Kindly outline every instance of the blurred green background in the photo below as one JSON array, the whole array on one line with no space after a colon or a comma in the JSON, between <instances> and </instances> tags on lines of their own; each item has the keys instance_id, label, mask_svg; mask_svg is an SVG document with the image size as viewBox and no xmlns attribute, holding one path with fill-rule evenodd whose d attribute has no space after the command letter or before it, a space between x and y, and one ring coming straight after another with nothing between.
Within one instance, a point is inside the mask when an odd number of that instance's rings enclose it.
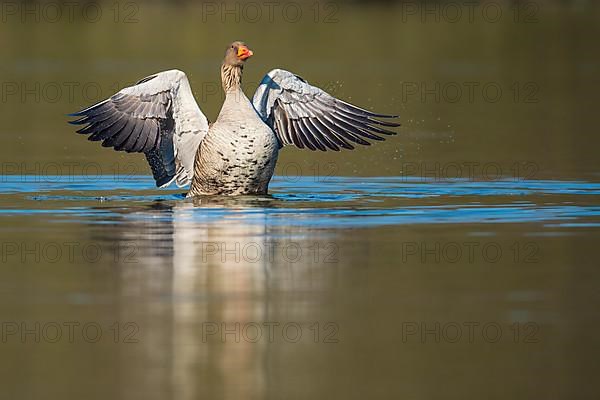
<instances>
[{"instance_id":1,"label":"blurred green background","mask_svg":"<svg viewBox=\"0 0 600 400\"><path fill-rule=\"evenodd\" d=\"M16 172L43 170L44 163L100 163L102 173L113 173L115 163L135 162L134 173L150 173L142 156L118 154L88 142L67 125L65 115L100 100L154 72L178 67L187 73L200 106L210 120L216 119L223 98L219 82L219 67L226 45L237 38L246 41L256 54L245 69L244 84L249 98L264 74L275 66L291 70L343 99L380 112L400 114L403 125L398 136L372 149L334 154L310 153L286 149L280 158L278 174L292 173L288 163L300 166L292 169L301 174L314 174L310 166L335 163L335 175L408 175L416 164L417 171L439 163L500 163L502 176L510 176L515 162L535 164L535 178L594 178L598 167L598 140L595 111L599 89L597 38L600 34L598 5L588 1L485 2L470 6L449 2L274 2L153 2L80 3L68 6L55 2L27 3L3 3L0 29L2 98L0 135L4 139L0 154L3 162L28 162ZM11 173L12 163L4 172Z\"/></svg>"}]
</instances>

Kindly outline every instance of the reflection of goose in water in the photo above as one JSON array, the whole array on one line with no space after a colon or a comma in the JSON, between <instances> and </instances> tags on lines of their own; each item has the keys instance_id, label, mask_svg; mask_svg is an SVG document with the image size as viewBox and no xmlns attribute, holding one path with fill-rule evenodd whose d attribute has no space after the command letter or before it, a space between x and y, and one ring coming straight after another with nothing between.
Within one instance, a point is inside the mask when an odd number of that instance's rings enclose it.
<instances>
[{"instance_id":1,"label":"reflection of goose in water","mask_svg":"<svg viewBox=\"0 0 600 400\"><path fill-rule=\"evenodd\" d=\"M243 42L234 42L227 48L221 69L222 86L226 94L224 104L216 121L210 125L195 100L186 75L178 70L161 72L143 79L133 86L122 90L108 99L72 115L80 118L72 124L87 125L78 133L91 134L88 139L102 142L103 146L129 152L144 152L158 186L164 187L175 181L179 187L191 184L188 196L220 194L228 195L251 194L266 194L281 147L287 145L321 151L347 149L354 149L353 144L370 145L369 140L384 141L383 135L396 134L382 127L398 127L398 123L381 121L375 118L395 118L395 116L374 113L337 99L293 73L279 69L272 70L264 77L251 102L242 91L241 82L244 64L253 54Z\"/></svg>"},{"instance_id":2,"label":"reflection of goose in water","mask_svg":"<svg viewBox=\"0 0 600 400\"><path fill-rule=\"evenodd\" d=\"M232 398L263 397L267 389L267 362L274 357L284 357L283 353L272 354L274 346L264 339L254 343L244 340L242 329L252 323L262 324L266 321L288 322L289 318L282 317L290 312L290 296L300 296L303 300L294 306L303 310L313 301L316 307L324 301L335 277L336 265L324 266L315 260L314 253L308 252L300 257L282 249L299 246L305 252L320 236L303 228L282 228L270 226L268 211L273 199L266 197L204 197L199 199L175 202L156 202L149 206L113 210L118 216L112 219L111 231L106 224L90 226L96 239L122 243L126 249L135 248L135 263L119 262L119 285L129 313L134 309L135 315L119 316L124 319L138 322L143 338L134 350L135 357L144 359L156 367L157 374L148 379L146 385L169 386L176 388L178 398L196 398L210 390L215 398ZM236 218L198 219L198 207L241 211ZM228 334L224 343L221 336L223 328L239 332L239 344L233 334ZM218 333L206 336L208 325L218 328ZM252 214L252 223L244 223L244 214ZM323 235L323 243L332 239ZM306 292L311 292L307 303ZM268 248L276 249L266 254Z\"/></svg>"},{"instance_id":3,"label":"reflection of goose in water","mask_svg":"<svg viewBox=\"0 0 600 400\"><path fill-rule=\"evenodd\" d=\"M224 285L235 284L236 277L229 274L228 270L239 270L243 274L251 271L264 282L273 274L283 273L287 268L293 267L296 272L326 260L326 245L332 241L331 235L325 232L319 233L309 227L278 225L271 224L271 213L277 209L278 200L268 196L203 196L179 202L158 201L151 204L137 207L117 208L110 210L120 216L109 219L117 233L103 229L96 232L104 236L97 239L123 243L122 249L135 249L135 258L143 262L145 267L156 266L162 269L172 268L175 274L190 270L194 272L196 286L201 273L214 274L220 271L228 275ZM320 249L312 247L316 244L322 244L322 254L316 254ZM189 293L193 295L199 292L194 290Z\"/></svg>"}]
</instances>

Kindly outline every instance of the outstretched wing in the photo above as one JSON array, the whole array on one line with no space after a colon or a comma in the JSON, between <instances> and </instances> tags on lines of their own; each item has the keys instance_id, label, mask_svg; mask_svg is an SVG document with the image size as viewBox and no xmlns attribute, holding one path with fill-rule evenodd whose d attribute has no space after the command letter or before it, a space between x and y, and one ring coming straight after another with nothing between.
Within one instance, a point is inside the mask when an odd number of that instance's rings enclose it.
<instances>
[{"instance_id":1,"label":"outstretched wing","mask_svg":"<svg viewBox=\"0 0 600 400\"><path fill-rule=\"evenodd\" d=\"M143 79L133 86L125 88L108 99L69 116L80 118L69 122L76 125L87 125L76 132L91 135L87 138L92 141L102 141L102 147L112 147L117 151L144 152L158 186L165 187L175 181L179 187L189 184L193 176L194 158L201 141L208 131L208 121L196 103L187 78L183 71L171 70L152 75Z\"/></svg>"},{"instance_id":2,"label":"outstretched wing","mask_svg":"<svg viewBox=\"0 0 600 400\"><path fill-rule=\"evenodd\" d=\"M306 80L290 72L275 68L263 78L253 97L253 105L261 117L275 132L281 145L294 145L298 147L324 151L328 149L337 151L341 148L354 149L352 143L370 145L369 140L386 140L377 134L394 135L396 133L381 127L400 127L398 123L381 121L374 118L397 118L397 116L373 113L338 99L318 88L309 84Z\"/></svg>"}]
</instances>

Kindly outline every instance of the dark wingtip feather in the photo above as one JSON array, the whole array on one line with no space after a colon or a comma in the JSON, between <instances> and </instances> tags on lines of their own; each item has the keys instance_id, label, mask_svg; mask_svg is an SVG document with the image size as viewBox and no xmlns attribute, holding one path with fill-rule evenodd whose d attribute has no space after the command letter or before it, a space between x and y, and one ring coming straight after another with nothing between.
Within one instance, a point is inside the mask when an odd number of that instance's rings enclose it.
<instances>
[{"instance_id":1,"label":"dark wingtip feather","mask_svg":"<svg viewBox=\"0 0 600 400\"><path fill-rule=\"evenodd\" d=\"M394 135L398 134L396 132L385 129L372 125L370 125L368 129L371 131L382 134L389 135Z\"/></svg>"},{"instance_id":2,"label":"dark wingtip feather","mask_svg":"<svg viewBox=\"0 0 600 400\"><path fill-rule=\"evenodd\" d=\"M76 131L76 133L81 134L89 134L93 132L94 131L90 130L90 126L86 126L86 127L80 129Z\"/></svg>"},{"instance_id":3,"label":"dark wingtip feather","mask_svg":"<svg viewBox=\"0 0 600 400\"><path fill-rule=\"evenodd\" d=\"M88 115L89 113L106 104L110 99L109 99L102 101L91 106L76 112L69 114L66 115L69 117L80 117Z\"/></svg>"},{"instance_id":4,"label":"dark wingtip feather","mask_svg":"<svg viewBox=\"0 0 600 400\"><path fill-rule=\"evenodd\" d=\"M376 113L357 106L345 101L337 99L338 105L353 113L357 113L363 116L381 118L398 118L400 115L392 115Z\"/></svg>"},{"instance_id":5,"label":"dark wingtip feather","mask_svg":"<svg viewBox=\"0 0 600 400\"><path fill-rule=\"evenodd\" d=\"M371 114L373 114L372 117L388 119L395 119L400 117L400 115L392 115L375 113L368 111Z\"/></svg>"},{"instance_id":6,"label":"dark wingtip feather","mask_svg":"<svg viewBox=\"0 0 600 400\"><path fill-rule=\"evenodd\" d=\"M68 114L65 115L68 117L80 117L87 116L89 112L94 110L95 109L99 106L103 104L105 102L95 104L94 105L84 109Z\"/></svg>"},{"instance_id":7,"label":"dark wingtip feather","mask_svg":"<svg viewBox=\"0 0 600 400\"><path fill-rule=\"evenodd\" d=\"M380 125L382 126L393 127L397 127L401 126L401 124L396 122L381 121L376 119L370 118L368 118L369 121Z\"/></svg>"},{"instance_id":8,"label":"dark wingtip feather","mask_svg":"<svg viewBox=\"0 0 600 400\"><path fill-rule=\"evenodd\" d=\"M74 125L81 125L86 124L88 120L87 116L85 116L83 117L73 121L67 121L69 124Z\"/></svg>"}]
</instances>

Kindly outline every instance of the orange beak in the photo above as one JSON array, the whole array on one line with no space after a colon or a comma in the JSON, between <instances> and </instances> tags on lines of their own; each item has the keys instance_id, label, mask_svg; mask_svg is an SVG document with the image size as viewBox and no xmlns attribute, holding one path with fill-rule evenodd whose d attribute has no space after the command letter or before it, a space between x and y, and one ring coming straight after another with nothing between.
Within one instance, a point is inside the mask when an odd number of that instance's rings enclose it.
<instances>
[{"instance_id":1,"label":"orange beak","mask_svg":"<svg viewBox=\"0 0 600 400\"><path fill-rule=\"evenodd\" d=\"M237 53L237 57L242 60L246 60L247 59L253 55L253 52L246 46L239 46L238 49Z\"/></svg>"}]
</instances>

